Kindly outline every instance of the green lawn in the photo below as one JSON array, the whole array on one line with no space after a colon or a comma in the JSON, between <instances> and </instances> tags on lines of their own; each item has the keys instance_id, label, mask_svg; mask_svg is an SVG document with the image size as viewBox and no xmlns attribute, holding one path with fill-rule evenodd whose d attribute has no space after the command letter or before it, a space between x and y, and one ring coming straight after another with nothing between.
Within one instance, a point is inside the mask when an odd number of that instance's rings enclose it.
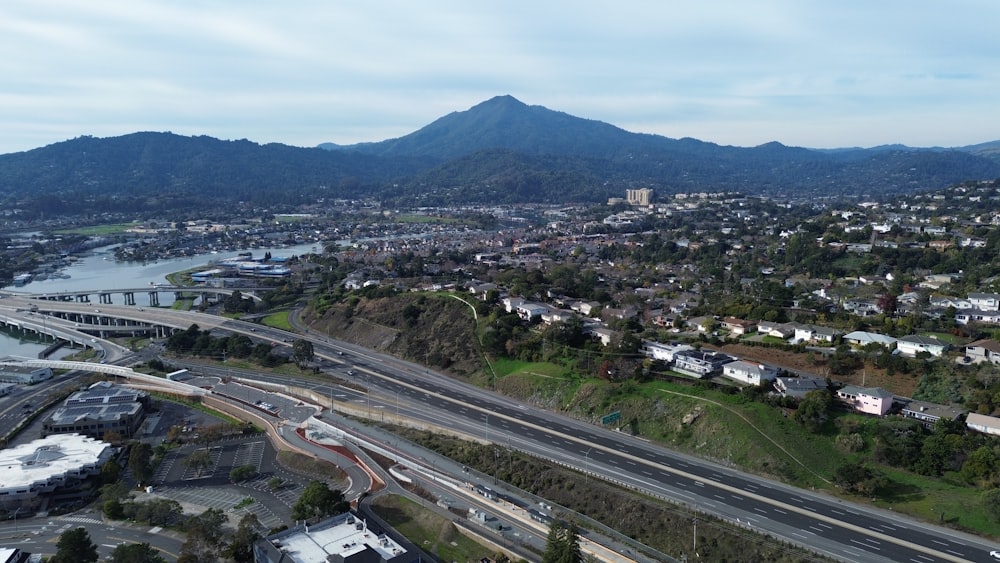
<instances>
[{"instance_id":1,"label":"green lawn","mask_svg":"<svg viewBox=\"0 0 1000 563\"><path fill-rule=\"evenodd\" d=\"M493 361L493 367L498 377L502 377L510 375L533 375L537 376L562 378L565 374L565 368L559 365L545 362L530 362L503 358L499 358Z\"/></svg>"},{"instance_id":2,"label":"green lawn","mask_svg":"<svg viewBox=\"0 0 1000 563\"><path fill-rule=\"evenodd\" d=\"M293 328L290 323L289 317L290 313L287 311L282 311L273 313L265 317L261 322L266 326L281 329L287 331L293 331Z\"/></svg>"},{"instance_id":3,"label":"green lawn","mask_svg":"<svg viewBox=\"0 0 1000 563\"><path fill-rule=\"evenodd\" d=\"M396 495L383 495L372 502L375 512L389 523L397 531L423 550L436 556L443 561L478 561L482 558L492 556L493 552L460 533L449 520L421 506L408 498Z\"/></svg>"}]
</instances>

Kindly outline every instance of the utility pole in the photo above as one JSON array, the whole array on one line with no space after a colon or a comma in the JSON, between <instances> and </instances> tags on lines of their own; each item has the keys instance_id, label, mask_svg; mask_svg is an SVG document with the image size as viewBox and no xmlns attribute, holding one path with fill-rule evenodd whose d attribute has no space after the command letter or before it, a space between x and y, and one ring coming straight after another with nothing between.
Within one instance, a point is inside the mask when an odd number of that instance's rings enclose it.
<instances>
[{"instance_id":1,"label":"utility pole","mask_svg":"<svg viewBox=\"0 0 1000 563\"><path fill-rule=\"evenodd\" d=\"M693 521L693 552L695 557L698 557L697 552L697 518L695 517Z\"/></svg>"}]
</instances>

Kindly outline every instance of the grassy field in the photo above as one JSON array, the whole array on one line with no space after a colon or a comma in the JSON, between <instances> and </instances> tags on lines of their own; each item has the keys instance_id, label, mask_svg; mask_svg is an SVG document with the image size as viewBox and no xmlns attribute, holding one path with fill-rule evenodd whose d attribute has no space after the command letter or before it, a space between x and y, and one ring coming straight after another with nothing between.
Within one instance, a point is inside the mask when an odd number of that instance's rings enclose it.
<instances>
[{"instance_id":1,"label":"grassy field","mask_svg":"<svg viewBox=\"0 0 1000 563\"><path fill-rule=\"evenodd\" d=\"M287 331L293 331L293 328L290 323L289 317L290 313L286 311L273 313L267 316L262 320L262 324L275 328L281 329Z\"/></svg>"},{"instance_id":2,"label":"grassy field","mask_svg":"<svg viewBox=\"0 0 1000 563\"><path fill-rule=\"evenodd\" d=\"M821 489L853 501L873 504L939 524L943 512L945 525L1000 538L1000 525L991 521L981 508L980 491L952 475L942 478L928 477L889 467L876 465L892 482L890 494L874 500L846 495L831 484L835 470L851 457L837 448L835 440L841 420L861 417L853 413L837 412L825 431L818 434L811 433L779 409L750 399L742 394L729 394L696 385L689 386L664 381L611 383L596 379L558 378L539 373L558 374L558 368L550 365L501 360L497 371L505 374L497 383L498 390L544 408L562 410L595 424L600 424L601 417L619 410L622 418L612 425L617 429L653 440L673 449L803 487Z\"/></svg>"},{"instance_id":3,"label":"grassy field","mask_svg":"<svg viewBox=\"0 0 1000 563\"><path fill-rule=\"evenodd\" d=\"M383 495L372 502L375 512L406 538L425 551L435 555L444 561L473 562L494 555L491 551L460 533L450 521L422 507L418 504L404 497L396 495Z\"/></svg>"}]
</instances>

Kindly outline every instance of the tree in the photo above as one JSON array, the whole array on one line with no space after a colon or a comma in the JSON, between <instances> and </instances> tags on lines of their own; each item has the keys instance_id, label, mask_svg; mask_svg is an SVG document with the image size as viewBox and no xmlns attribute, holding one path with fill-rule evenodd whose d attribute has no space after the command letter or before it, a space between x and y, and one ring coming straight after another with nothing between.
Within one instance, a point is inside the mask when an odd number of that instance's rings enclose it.
<instances>
[{"instance_id":1,"label":"tree","mask_svg":"<svg viewBox=\"0 0 1000 563\"><path fill-rule=\"evenodd\" d=\"M312 361L314 358L314 348L312 342L304 339L297 339L293 344L292 359L300 366Z\"/></svg>"},{"instance_id":2,"label":"tree","mask_svg":"<svg viewBox=\"0 0 1000 563\"><path fill-rule=\"evenodd\" d=\"M292 519L297 520L319 519L328 516L345 512L349 509L350 505L344 498L342 491L330 489L325 482L313 480L307 485L292 509Z\"/></svg>"},{"instance_id":3,"label":"tree","mask_svg":"<svg viewBox=\"0 0 1000 563\"><path fill-rule=\"evenodd\" d=\"M574 523L567 524L560 521L555 521L551 524L542 563L581 563L583 559L579 544L578 529Z\"/></svg>"},{"instance_id":4,"label":"tree","mask_svg":"<svg viewBox=\"0 0 1000 563\"><path fill-rule=\"evenodd\" d=\"M199 449L189 455L183 462L186 467L190 468L200 475L201 471L212 463L211 455L207 449Z\"/></svg>"},{"instance_id":5,"label":"tree","mask_svg":"<svg viewBox=\"0 0 1000 563\"><path fill-rule=\"evenodd\" d=\"M257 466L250 464L231 469L229 476L231 482L237 483L248 480L256 476L257 474Z\"/></svg>"},{"instance_id":6,"label":"tree","mask_svg":"<svg viewBox=\"0 0 1000 563\"><path fill-rule=\"evenodd\" d=\"M141 484L151 481L153 474L153 468L151 463L152 453L152 447L148 444L139 442L133 444L129 456L128 467L136 481Z\"/></svg>"},{"instance_id":7,"label":"tree","mask_svg":"<svg viewBox=\"0 0 1000 563\"><path fill-rule=\"evenodd\" d=\"M794 419L812 432L818 432L823 426L829 417L833 407L833 401L831 393L827 390L810 391L799 404L795 412Z\"/></svg>"},{"instance_id":8,"label":"tree","mask_svg":"<svg viewBox=\"0 0 1000 563\"><path fill-rule=\"evenodd\" d=\"M889 292L886 292L878 298L877 305L878 309L884 314L890 316L894 314L897 308L898 304L896 295Z\"/></svg>"},{"instance_id":9,"label":"tree","mask_svg":"<svg viewBox=\"0 0 1000 563\"><path fill-rule=\"evenodd\" d=\"M848 462L839 467L834 474L834 482L846 491L867 496L873 496L888 485L888 479L879 472L859 462Z\"/></svg>"},{"instance_id":10,"label":"tree","mask_svg":"<svg viewBox=\"0 0 1000 563\"><path fill-rule=\"evenodd\" d=\"M221 558L223 547L222 541L223 537L223 525L226 520L225 514L219 509L208 509L201 514L188 519L184 526L187 536L177 561L207 562L212 561L217 561Z\"/></svg>"},{"instance_id":11,"label":"tree","mask_svg":"<svg viewBox=\"0 0 1000 563\"><path fill-rule=\"evenodd\" d=\"M119 545L111 552L110 559L111 563L166 563L166 560L148 543L129 543Z\"/></svg>"},{"instance_id":12,"label":"tree","mask_svg":"<svg viewBox=\"0 0 1000 563\"><path fill-rule=\"evenodd\" d=\"M97 545L93 543L86 529L81 526L62 533L56 545L56 554L49 559L50 563L96 563L99 559Z\"/></svg>"},{"instance_id":13,"label":"tree","mask_svg":"<svg viewBox=\"0 0 1000 563\"><path fill-rule=\"evenodd\" d=\"M232 540L226 550L228 555L238 563L250 563L254 561L253 550L253 543L261 536L257 530L260 526L259 520L255 514L249 513L242 517L238 524Z\"/></svg>"},{"instance_id":14,"label":"tree","mask_svg":"<svg viewBox=\"0 0 1000 563\"><path fill-rule=\"evenodd\" d=\"M121 467L116 460L110 460L102 465L100 474L101 476L101 482L104 484L111 484L119 481L121 472Z\"/></svg>"}]
</instances>

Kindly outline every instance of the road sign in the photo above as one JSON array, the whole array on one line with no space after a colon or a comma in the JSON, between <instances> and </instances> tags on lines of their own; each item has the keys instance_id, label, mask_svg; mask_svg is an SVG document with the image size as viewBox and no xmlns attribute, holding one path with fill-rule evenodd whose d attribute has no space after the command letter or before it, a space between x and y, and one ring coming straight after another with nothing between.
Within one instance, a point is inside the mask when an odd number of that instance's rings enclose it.
<instances>
[{"instance_id":1,"label":"road sign","mask_svg":"<svg viewBox=\"0 0 1000 563\"><path fill-rule=\"evenodd\" d=\"M606 415L601 418L601 424L606 425L616 421L620 420L621 416L621 411L615 411Z\"/></svg>"}]
</instances>

